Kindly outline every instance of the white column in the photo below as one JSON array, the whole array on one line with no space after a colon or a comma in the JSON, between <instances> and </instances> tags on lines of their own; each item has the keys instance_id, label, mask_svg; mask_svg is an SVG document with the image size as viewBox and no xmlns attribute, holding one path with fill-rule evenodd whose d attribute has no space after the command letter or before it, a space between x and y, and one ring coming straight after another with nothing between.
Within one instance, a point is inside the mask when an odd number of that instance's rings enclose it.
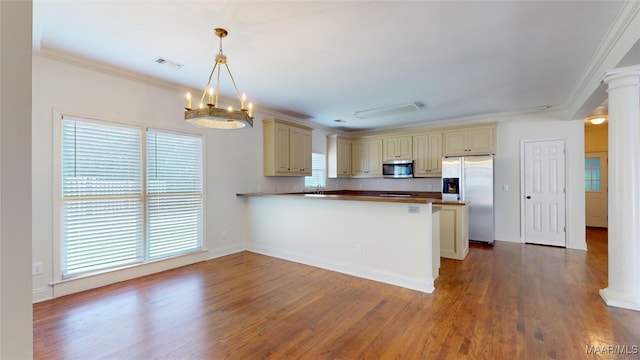
<instances>
[{"instance_id":1,"label":"white column","mask_svg":"<svg viewBox=\"0 0 640 360\"><path fill-rule=\"evenodd\" d=\"M604 80L608 87L609 123L608 127L609 155L609 170L608 174L609 184L608 256L608 287L599 291L600 295L607 305L636 310L640 311L640 65L608 71Z\"/></svg>"},{"instance_id":2,"label":"white column","mask_svg":"<svg viewBox=\"0 0 640 360\"><path fill-rule=\"evenodd\" d=\"M32 36L32 1L0 1L0 359L32 359L33 348L31 252L32 248L31 228L32 224L31 207L31 174L32 70L31 66Z\"/></svg>"}]
</instances>

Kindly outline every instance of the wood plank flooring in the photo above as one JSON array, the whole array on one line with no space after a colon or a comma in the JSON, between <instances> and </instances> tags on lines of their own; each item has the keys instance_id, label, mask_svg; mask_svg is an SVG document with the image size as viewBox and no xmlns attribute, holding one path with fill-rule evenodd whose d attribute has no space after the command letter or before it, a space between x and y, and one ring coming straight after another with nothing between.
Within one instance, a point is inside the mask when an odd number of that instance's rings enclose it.
<instances>
[{"instance_id":1,"label":"wood plank flooring","mask_svg":"<svg viewBox=\"0 0 640 360\"><path fill-rule=\"evenodd\" d=\"M498 242L494 246L472 245L466 261L443 259L435 293L426 294L247 252L237 254L41 303L34 305L34 354L37 359L474 359L639 359L639 354L587 353L587 346L628 345L628 352L640 344L640 312L608 307L600 299L597 291L607 285L607 230L587 229L589 252L549 247Z\"/></svg>"}]
</instances>

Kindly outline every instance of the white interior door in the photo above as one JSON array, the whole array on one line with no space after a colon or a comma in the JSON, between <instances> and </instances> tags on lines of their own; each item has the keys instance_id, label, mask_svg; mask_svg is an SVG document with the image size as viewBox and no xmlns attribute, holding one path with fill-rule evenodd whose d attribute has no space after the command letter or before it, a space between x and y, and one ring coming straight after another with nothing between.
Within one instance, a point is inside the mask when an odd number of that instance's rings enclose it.
<instances>
[{"instance_id":1,"label":"white interior door","mask_svg":"<svg viewBox=\"0 0 640 360\"><path fill-rule=\"evenodd\" d=\"M550 140L548 141L530 141L524 142L523 167L523 213L524 239L525 243L531 243L566 247L565 212L566 208L565 197L565 140Z\"/></svg>"},{"instance_id":2,"label":"white interior door","mask_svg":"<svg viewBox=\"0 0 640 360\"><path fill-rule=\"evenodd\" d=\"M601 227L606 228L608 225L608 193L607 174L608 170L607 165L607 152L593 152L585 154L585 214L586 226L593 227Z\"/></svg>"}]
</instances>

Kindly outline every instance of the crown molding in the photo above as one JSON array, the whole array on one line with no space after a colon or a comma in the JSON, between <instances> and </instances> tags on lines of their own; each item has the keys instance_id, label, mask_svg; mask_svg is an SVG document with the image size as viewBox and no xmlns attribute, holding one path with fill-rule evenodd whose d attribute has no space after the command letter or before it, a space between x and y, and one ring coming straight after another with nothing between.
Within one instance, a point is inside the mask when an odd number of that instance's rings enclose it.
<instances>
[{"instance_id":1,"label":"crown molding","mask_svg":"<svg viewBox=\"0 0 640 360\"><path fill-rule=\"evenodd\" d=\"M390 132L417 131L457 126L482 124L491 123L498 123L525 117L535 116L566 120L575 120L567 117L567 109L563 106L553 106L552 108L544 110L533 109L520 111L514 111L485 114L429 121L402 126L367 130L359 130L346 132L346 136L371 136L385 134Z\"/></svg>"},{"instance_id":2,"label":"crown molding","mask_svg":"<svg viewBox=\"0 0 640 360\"><path fill-rule=\"evenodd\" d=\"M196 93L201 90L192 89L186 86L163 80L153 77L142 75L136 72L126 70L110 65L49 48L45 47L33 48L32 55L76 66L121 78L127 80L135 81L143 84L153 86L180 93L185 93L189 91ZM266 117L273 117L293 121L302 125L309 125L309 121L304 121L304 116L296 116L269 109L261 108L255 111ZM313 123L313 128L321 128L328 131L332 129ZM222 97L225 101L229 99Z\"/></svg>"},{"instance_id":3,"label":"crown molding","mask_svg":"<svg viewBox=\"0 0 640 360\"><path fill-rule=\"evenodd\" d=\"M183 91L189 87L166 81L153 77L144 75L103 63L80 57L67 53L45 47L40 47L39 51L33 55L77 66L111 75L125 79L174 91Z\"/></svg>"},{"instance_id":4,"label":"crown molding","mask_svg":"<svg viewBox=\"0 0 640 360\"><path fill-rule=\"evenodd\" d=\"M624 5L607 33L599 45L597 50L593 55L573 88L568 100L566 107L571 115L570 116L576 115L582 106L586 103L602 82L607 71L613 69L629 50L624 43L626 41L625 36L637 37L631 41L640 41L639 34L636 27L640 25L640 1L625 1ZM614 59L615 50L623 50L625 54L620 54L620 59Z\"/></svg>"}]
</instances>

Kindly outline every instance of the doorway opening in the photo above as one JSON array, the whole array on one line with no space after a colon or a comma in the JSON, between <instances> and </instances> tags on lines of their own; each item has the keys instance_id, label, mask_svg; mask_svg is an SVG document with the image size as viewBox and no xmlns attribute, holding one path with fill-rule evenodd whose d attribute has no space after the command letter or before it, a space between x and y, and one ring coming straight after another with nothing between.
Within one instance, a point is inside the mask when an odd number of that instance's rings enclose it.
<instances>
[{"instance_id":1,"label":"doorway opening","mask_svg":"<svg viewBox=\"0 0 640 360\"><path fill-rule=\"evenodd\" d=\"M584 135L585 155L585 221L586 227L602 228L606 229L608 225L608 128L608 122L598 125L594 125L589 122L585 121Z\"/></svg>"}]
</instances>

